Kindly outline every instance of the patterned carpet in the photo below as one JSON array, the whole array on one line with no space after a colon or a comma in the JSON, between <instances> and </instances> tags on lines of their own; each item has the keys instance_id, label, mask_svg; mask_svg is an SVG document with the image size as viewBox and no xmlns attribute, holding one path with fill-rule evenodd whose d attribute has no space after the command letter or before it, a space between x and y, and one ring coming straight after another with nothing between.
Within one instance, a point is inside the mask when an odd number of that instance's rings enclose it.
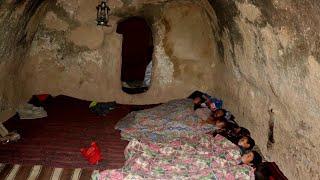
<instances>
[{"instance_id":1,"label":"patterned carpet","mask_svg":"<svg viewBox=\"0 0 320 180\"><path fill-rule=\"evenodd\" d=\"M71 169L55 168L38 165L33 166L21 165L0 164L0 179L3 180L87 180L91 179L91 176L94 171L92 170L87 170L79 168L75 169Z\"/></svg>"},{"instance_id":2,"label":"patterned carpet","mask_svg":"<svg viewBox=\"0 0 320 180\"><path fill-rule=\"evenodd\" d=\"M4 124L10 130L17 130L21 135L22 139L17 142L4 145L0 145L0 163L9 164L36 165L42 165L51 167L72 168L82 168L94 170L99 169L109 169L122 167L125 159L123 153L124 149L128 142L120 139L120 132L114 129L116 122L131 111L146 108L141 106L117 105L117 108L105 116L98 116L90 112L88 108L90 102L76 99L64 96L56 96L45 108L48 113L48 117L40 119L28 120L21 120L17 117L12 118ZM89 165L80 152L80 148L89 146L92 141L96 141L100 147L102 151L103 160L97 165Z\"/></svg>"}]
</instances>

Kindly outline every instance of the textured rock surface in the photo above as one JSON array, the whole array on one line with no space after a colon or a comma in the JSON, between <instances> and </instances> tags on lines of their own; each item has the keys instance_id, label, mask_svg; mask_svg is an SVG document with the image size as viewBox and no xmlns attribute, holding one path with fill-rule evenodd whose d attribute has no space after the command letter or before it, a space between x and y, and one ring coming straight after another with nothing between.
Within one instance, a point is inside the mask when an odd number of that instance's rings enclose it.
<instances>
[{"instance_id":1,"label":"textured rock surface","mask_svg":"<svg viewBox=\"0 0 320 180\"><path fill-rule=\"evenodd\" d=\"M33 1L23 1L15 4L13 1L0 1L0 84L0 112L7 109L14 109L20 102L24 101L23 96L23 91L24 85L19 76L18 75L29 46L42 16L45 14L48 3L44 3L39 0Z\"/></svg>"},{"instance_id":2,"label":"textured rock surface","mask_svg":"<svg viewBox=\"0 0 320 180\"><path fill-rule=\"evenodd\" d=\"M318 32L319 26L319 5L314 1L240 1L225 1L210 1L217 15L220 32L217 42L221 41L220 52L224 58L223 72L221 77L224 83L220 85L223 89L215 91L226 100L226 104L236 115L242 124L250 129L267 159L278 163L289 179L319 179L320 159L320 142L318 138L320 134L319 113L320 106L319 95L320 80L319 75L319 36ZM274 143L268 143L269 122L274 122Z\"/></svg>"},{"instance_id":3,"label":"textured rock surface","mask_svg":"<svg viewBox=\"0 0 320 180\"><path fill-rule=\"evenodd\" d=\"M86 47L90 49L95 49L100 48L103 42L104 34L102 29L99 29L94 26L80 26L71 31L69 37L68 35L68 39L76 45L81 47Z\"/></svg>"},{"instance_id":4,"label":"textured rock surface","mask_svg":"<svg viewBox=\"0 0 320 180\"><path fill-rule=\"evenodd\" d=\"M27 77L26 96L36 93L47 92L54 94L65 94L84 99L106 101L115 100L122 103L133 103L137 104L162 102L174 98L183 97L199 87L204 90L211 89L212 84L203 82L212 82L214 78L211 74L219 55L210 24L210 19L203 10L201 6L190 1L169 2L155 1L153 3L140 1L122 4L118 1L109 2L114 6L110 22L111 27L97 27L95 23L95 3L79 0L77 4L71 7L67 4L73 3L60 0L56 4L50 7L45 19L41 23L32 43L28 58L22 69L23 77ZM153 33L155 50L153 56L154 64L151 88L146 93L137 95L129 95L121 91L120 73L121 65L121 50L122 36L115 32L118 22L128 16L144 16L152 28Z\"/></svg>"},{"instance_id":5,"label":"textured rock surface","mask_svg":"<svg viewBox=\"0 0 320 180\"><path fill-rule=\"evenodd\" d=\"M19 4L0 1L0 110L9 108L36 93L48 92L54 95L63 94L90 100L106 101L115 100L121 103L139 104L164 102L170 99L184 97L197 88L224 99L226 107L234 113L241 125L250 129L257 143L268 160L277 162L289 179L319 179L320 159L320 142L318 138L320 134L320 64L320 40L318 32L320 28L320 10L319 3L313 0L155 0L109 0L112 14L110 21L111 27L100 28L95 25L95 7L98 1L72 0L58 0L46 8L47 1L23 1ZM120 73L121 65L121 49L122 37L115 32L117 22L129 16L143 16L151 26L153 33L155 50L153 56L154 64L151 87L145 94L129 95L121 91ZM270 124L274 124L274 143L270 137Z\"/></svg>"}]
</instances>

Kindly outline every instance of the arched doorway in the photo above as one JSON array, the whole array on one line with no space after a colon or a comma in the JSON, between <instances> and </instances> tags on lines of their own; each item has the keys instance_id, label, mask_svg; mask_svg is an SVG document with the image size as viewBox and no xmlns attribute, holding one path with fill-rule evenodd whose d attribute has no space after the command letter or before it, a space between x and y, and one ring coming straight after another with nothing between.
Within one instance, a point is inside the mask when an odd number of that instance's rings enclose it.
<instances>
[{"instance_id":1,"label":"arched doorway","mask_svg":"<svg viewBox=\"0 0 320 180\"><path fill-rule=\"evenodd\" d=\"M131 94L142 93L146 91L149 87L151 83L152 55L153 51L153 41L151 28L148 25L144 18L138 17L130 17L118 23L117 29L117 33L118 33L123 35L122 50L122 63L121 72L122 90L127 93Z\"/></svg>"}]
</instances>

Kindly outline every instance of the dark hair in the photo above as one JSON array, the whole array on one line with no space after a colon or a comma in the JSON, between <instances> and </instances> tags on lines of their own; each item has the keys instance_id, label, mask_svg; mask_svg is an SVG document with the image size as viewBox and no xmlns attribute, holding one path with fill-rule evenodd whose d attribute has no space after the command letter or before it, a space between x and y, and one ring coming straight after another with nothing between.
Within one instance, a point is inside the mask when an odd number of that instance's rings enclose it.
<instances>
[{"instance_id":1,"label":"dark hair","mask_svg":"<svg viewBox=\"0 0 320 180\"><path fill-rule=\"evenodd\" d=\"M201 103L197 104L194 104L194 108L193 109L195 110L199 108L201 108Z\"/></svg>"},{"instance_id":2,"label":"dark hair","mask_svg":"<svg viewBox=\"0 0 320 180\"><path fill-rule=\"evenodd\" d=\"M239 133L238 131L238 136L251 136L251 134L249 130L243 127L239 127L240 129Z\"/></svg>"},{"instance_id":3,"label":"dark hair","mask_svg":"<svg viewBox=\"0 0 320 180\"><path fill-rule=\"evenodd\" d=\"M253 153L254 157L252 161L250 162L252 163L254 167L257 167L260 163L261 165L262 159L261 155L258 153L259 152L254 151L250 151Z\"/></svg>"},{"instance_id":4,"label":"dark hair","mask_svg":"<svg viewBox=\"0 0 320 180\"><path fill-rule=\"evenodd\" d=\"M214 109L216 110L212 111L211 116L215 116L214 115L217 111L221 111L223 114L219 117L225 117L223 118L228 119L226 117L226 113L229 112L224 109L220 108L218 109Z\"/></svg>"},{"instance_id":5,"label":"dark hair","mask_svg":"<svg viewBox=\"0 0 320 180\"><path fill-rule=\"evenodd\" d=\"M236 128L239 128L238 124L230 120L226 120L228 125L228 129L232 130L231 131Z\"/></svg>"},{"instance_id":6,"label":"dark hair","mask_svg":"<svg viewBox=\"0 0 320 180\"><path fill-rule=\"evenodd\" d=\"M190 95L189 94L188 99L195 99L197 97L201 98L201 103L203 103L205 101L203 97L202 98L203 93L199 91L195 91Z\"/></svg>"},{"instance_id":7,"label":"dark hair","mask_svg":"<svg viewBox=\"0 0 320 180\"><path fill-rule=\"evenodd\" d=\"M256 167L255 173L254 171L255 177L255 179L258 180L269 180L269 177L273 175L272 174L269 168L268 163L269 162L265 162L260 164Z\"/></svg>"},{"instance_id":8,"label":"dark hair","mask_svg":"<svg viewBox=\"0 0 320 180\"><path fill-rule=\"evenodd\" d=\"M254 139L253 139L249 136L242 136L247 138L247 141L250 146L248 149L248 150L252 150L255 145L255 143Z\"/></svg>"},{"instance_id":9,"label":"dark hair","mask_svg":"<svg viewBox=\"0 0 320 180\"><path fill-rule=\"evenodd\" d=\"M224 123L224 126L222 127L227 128L228 127L228 123L227 122L223 117L218 117L217 119L216 117L216 122L219 121Z\"/></svg>"},{"instance_id":10,"label":"dark hair","mask_svg":"<svg viewBox=\"0 0 320 180\"><path fill-rule=\"evenodd\" d=\"M195 91L187 97L190 99L194 99L196 97L202 96L202 93L199 91Z\"/></svg>"},{"instance_id":11,"label":"dark hair","mask_svg":"<svg viewBox=\"0 0 320 180\"><path fill-rule=\"evenodd\" d=\"M253 139L249 136L242 136L238 138L237 139L236 143L237 141L236 145L242 138L246 138L247 140L247 142L250 146L244 150L252 150L253 148L256 144Z\"/></svg>"}]
</instances>

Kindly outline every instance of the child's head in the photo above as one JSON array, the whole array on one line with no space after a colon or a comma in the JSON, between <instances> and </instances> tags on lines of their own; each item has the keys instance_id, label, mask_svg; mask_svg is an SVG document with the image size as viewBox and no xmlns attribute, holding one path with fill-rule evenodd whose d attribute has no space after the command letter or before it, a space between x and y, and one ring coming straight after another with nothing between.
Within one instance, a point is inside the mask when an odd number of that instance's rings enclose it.
<instances>
[{"instance_id":1,"label":"child's head","mask_svg":"<svg viewBox=\"0 0 320 180\"><path fill-rule=\"evenodd\" d=\"M248 152L243 155L242 154L241 160L243 164L251 165L255 167L256 167L262 162L262 158L260 154L255 151L251 151L249 152Z\"/></svg>"},{"instance_id":2,"label":"child's head","mask_svg":"<svg viewBox=\"0 0 320 180\"><path fill-rule=\"evenodd\" d=\"M225 114L225 110L223 109L215 109L217 110L213 111L212 116L215 118L223 117Z\"/></svg>"},{"instance_id":3,"label":"child's head","mask_svg":"<svg viewBox=\"0 0 320 180\"><path fill-rule=\"evenodd\" d=\"M251 150L255 145L255 141L249 136L243 136L239 139L238 144L238 146L241 147L246 150Z\"/></svg>"},{"instance_id":4,"label":"child's head","mask_svg":"<svg viewBox=\"0 0 320 180\"><path fill-rule=\"evenodd\" d=\"M215 111L216 110L216 106L212 103L208 103L210 104L208 106L211 111Z\"/></svg>"},{"instance_id":5,"label":"child's head","mask_svg":"<svg viewBox=\"0 0 320 180\"><path fill-rule=\"evenodd\" d=\"M221 118L216 118L215 125L217 129L225 129L227 125L227 123L224 119L220 117Z\"/></svg>"},{"instance_id":6,"label":"child's head","mask_svg":"<svg viewBox=\"0 0 320 180\"><path fill-rule=\"evenodd\" d=\"M213 111L213 116L218 117L223 117L227 120L234 120L234 117L231 113L231 112L224 109L215 109L217 110Z\"/></svg>"},{"instance_id":7,"label":"child's head","mask_svg":"<svg viewBox=\"0 0 320 180\"><path fill-rule=\"evenodd\" d=\"M194 98L193 101L194 104L200 104L201 100L201 98L197 96L197 97Z\"/></svg>"},{"instance_id":8,"label":"child's head","mask_svg":"<svg viewBox=\"0 0 320 180\"><path fill-rule=\"evenodd\" d=\"M234 132L237 136L238 137L246 136L250 136L250 131L247 129L243 127L236 127L235 129L234 127Z\"/></svg>"}]
</instances>

